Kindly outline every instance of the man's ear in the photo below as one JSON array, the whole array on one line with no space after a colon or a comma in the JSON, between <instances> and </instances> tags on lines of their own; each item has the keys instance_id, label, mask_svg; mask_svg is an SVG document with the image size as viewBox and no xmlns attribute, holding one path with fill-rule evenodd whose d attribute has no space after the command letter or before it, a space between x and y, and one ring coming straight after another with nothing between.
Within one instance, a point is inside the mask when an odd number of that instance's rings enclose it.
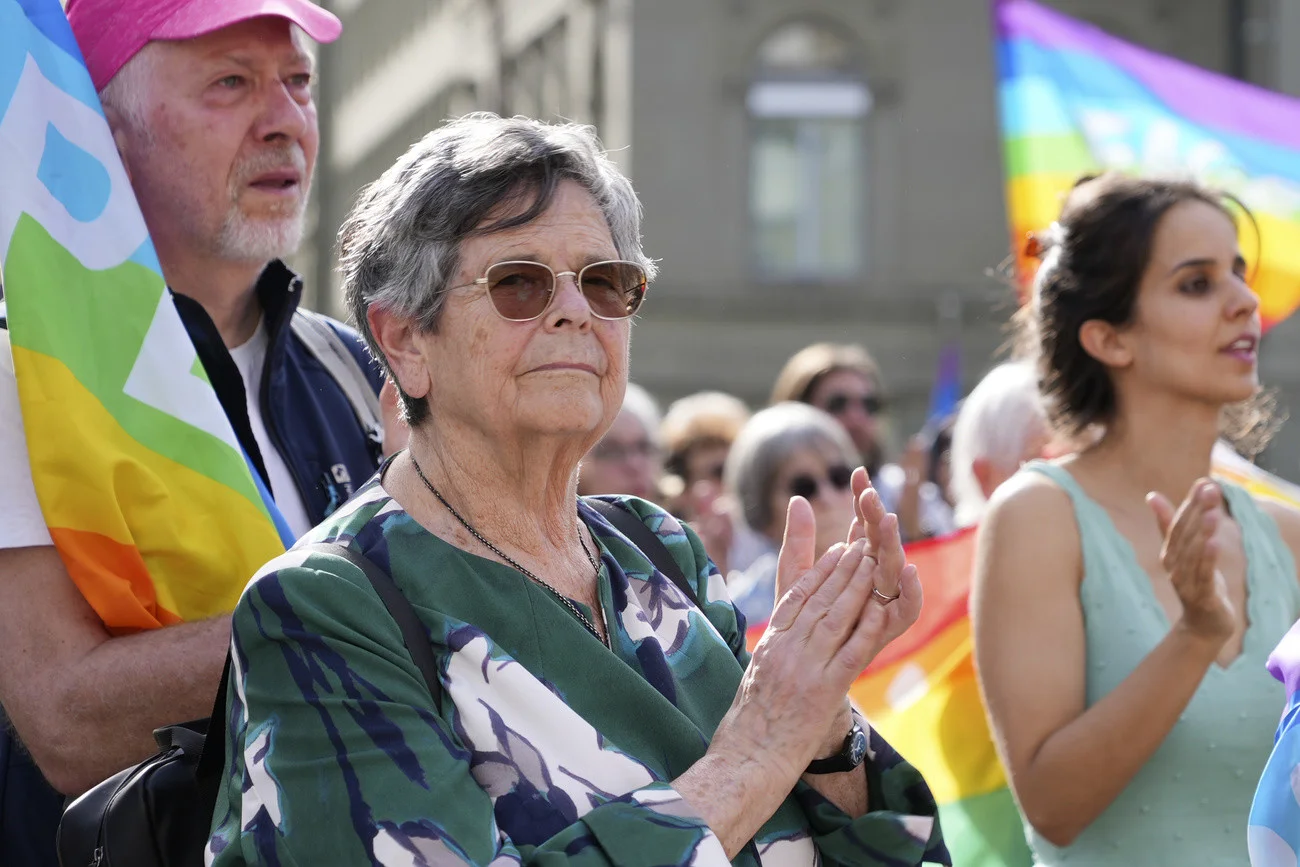
<instances>
[{"instance_id":1,"label":"man's ear","mask_svg":"<svg viewBox=\"0 0 1300 867\"><path fill-rule=\"evenodd\" d=\"M429 394L432 384L423 349L418 339L419 333L411 321L381 308L372 306L367 312L367 320L376 342L384 355L403 394L415 399L424 398Z\"/></svg>"},{"instance_id":2,"label":"man's ear","mask_svg":"<svg viewBox=\"0 0 1300 867\"><path fill-rule=\"evenodd\" d=\"M1079 327L1079 341L1084 351L1107 367L1121 369L1133 364L1133 353L1127 333L1114 324L1095 319L1086 321Z\"/></svg>"}]
</instances>

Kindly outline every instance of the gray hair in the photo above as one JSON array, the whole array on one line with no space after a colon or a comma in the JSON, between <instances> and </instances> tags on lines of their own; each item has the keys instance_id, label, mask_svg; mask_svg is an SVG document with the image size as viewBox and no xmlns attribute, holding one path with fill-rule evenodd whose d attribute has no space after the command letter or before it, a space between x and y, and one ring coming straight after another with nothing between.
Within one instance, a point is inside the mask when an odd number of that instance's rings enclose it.
<instances>
[{"instance_id":1,"label":"gray hair","mask_svg":"<svg viewBox=\"0 0 1300 867\"><path fill-rule=\"evenodd\" d=\"M642 251L640 230L641 206L630 182L606 156L592 127L574 124L549 124L523 117L505 118L481 112L465 115L432 132L414 145L376 181L363 190L340 232L339 251L343 290L352 318L390 378L393 373L370 328L367 314L372 305L408 320L425 333L436 331L448 291L459 269L461 245L467 238L526 225L546 212L561 181L574 180L590 193L606 220L619 257L641 264L653 279L656 265ZM401 394L404 411L413 425L428 417L427 401ZM482 224L501 205L515 206L516 213Z\"/></svg>"},{"instance_id":2,"label":"gray hair","mask_svg":"<svg viewBox=\"0 0 1300 867\"><path fill-rule=\"evenodd\" d=\"M835 453L849 466L856 466L860 459L854 446L844 429L832 416L810 405L796 402L782 402L755 413L733 441L723 473L725 487L740 504L746 523L756 531L765 532L774 519L771 504L773 487L782 466L797 451L809 449Z\"/></svg>"},{"instance_id":3,"label":"gray hair","mask_svg":"<svg viewBox=\"0 0 1300 867\"><path fill-rule=\"evenodd\" d=\"M152 138L147 116L147 104L151 94L152 81L157 64L156 47L153 43L147 43L121 67L99 92L99 98L105 110L116 114L133 133L147 140Z\"/></svg>"},{"instance_id":4,"label":"gray hair","mask_svg":"<svg viewBox=\"0 0 1300 867\"><path fill-rule=\"evenodd\" d=\"M1038 389L1037 374L1033 364L1027 361L1014 361L999 365L987 374L963 402L953 429L951 449L951 494L955 502L955 516L959 526L969 526L979 522L988 502L974 473L974 464L977 459L989 460L1005 470L1014 471L1037 424L1046 425L1046 415Z\"/></svg>"}]
</instances>

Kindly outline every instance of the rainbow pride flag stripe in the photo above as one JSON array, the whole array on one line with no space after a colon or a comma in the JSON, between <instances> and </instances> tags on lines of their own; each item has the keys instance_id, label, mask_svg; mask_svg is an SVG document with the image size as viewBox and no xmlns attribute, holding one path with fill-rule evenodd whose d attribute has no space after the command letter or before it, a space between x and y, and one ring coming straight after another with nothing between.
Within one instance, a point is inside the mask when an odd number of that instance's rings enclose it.
<instances>
[{"instance_id":1,"label":"rainbow pride flag stripe","mask_svg":"<svg viewBox=\"0 0 1300 867\"><path fill-rule=\"evenodd\" d=\"M1247 220L1241 220L1242 249L1255 268L1252 284L1260 299L1265 328L1289 316L1300 302L1300 100L1268 91L1129 44L1094 27L1027 0L1003 0L995 6L1001 118L1007 183L1007 202L1018 271L1027 286L1038 263L1024 253L1026 234L1046 228L1058 215L1064 194L1080 175L1108 168L1132 173L1191 176L1236 195L1254 213L1259 225L1258 236Z\"/></svg>"},{"instance_id":2,"label":"rainbow pride flag stripe","mask_svg":"<svg viewBox=\"0 0 1300 867\"><path fill-rule=\"evenodd\" d=\"M287 531L239 446L165 286L157 258L88 73L58 0L0 0L0 258L17 382L37 495L52 537L75 583L110 629L122 634L231 611L246 581L263 563L284 550Z\"/></svg>"}]
</instances>

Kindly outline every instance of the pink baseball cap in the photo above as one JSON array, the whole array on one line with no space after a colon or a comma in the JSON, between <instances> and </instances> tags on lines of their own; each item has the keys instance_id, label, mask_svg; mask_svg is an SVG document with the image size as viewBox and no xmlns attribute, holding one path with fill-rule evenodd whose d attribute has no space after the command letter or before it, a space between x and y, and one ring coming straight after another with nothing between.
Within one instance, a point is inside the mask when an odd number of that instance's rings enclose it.
<instances>
[{"instance_id":1,"label":"pink baseball cap","mask_svg":"<svg viewBox=\"0 0 1300 867\"><path fill-rule=\"evenodd\" d=\"M96 89L101 90L125 64L149 42L156 40L184 40L204 35L236 23L262 16L276 16L285 18L302 28L313 40L322 43L332 42L341 34L342 26L337 16L307 0L68 0L66 13Z\"/></svg>"}]
</instances>

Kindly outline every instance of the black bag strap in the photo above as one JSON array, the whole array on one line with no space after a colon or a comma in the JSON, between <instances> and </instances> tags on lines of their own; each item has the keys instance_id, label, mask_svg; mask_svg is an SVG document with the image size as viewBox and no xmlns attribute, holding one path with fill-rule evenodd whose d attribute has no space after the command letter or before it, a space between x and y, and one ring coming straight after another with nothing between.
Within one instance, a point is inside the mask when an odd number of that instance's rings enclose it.
<instances>
[{"instance_id":1,"label":"black bag strap","mask_svg":"<svg viewBox=\"0 0 1300 867\"><path fill-rule=\"evenodd\" d=\"M584 501L631 541L651 562L657 570L666 576L687 595L688 599L698 608L699 602L695 589L688 580L662 540L631 511L613 502L588 496Z\"/></svg>"},{"instance_id":2,"label":"black bag strap","mask_svg":"<svg viewBox=\"0 0 1300 867\"><path fill-rule=\"evenodd\" d=\"M369 580L401 632L403 640L437 707L441 709L443 691L432 646L424 626L404 595L391 578L367 558L340 544L323 542L309 545L304 549L342 558L363 572ZM201 788L211 787L213 803L224 765L227 725L227 692L233 666L231 652L228 648L225 664L196 773Z\"/></svg>"},{"instance_id":3,"label":"black bag strap","mask_svg":"<svg viewBox=\"0 0 1300 867\"><path fill-rule=\"evenodd\" d=\"M346 560L363 572L371 583L392 618L397 624L412 660L421 674L437 708L441 709L443 692L433 647L425 627L405 596L390 576L373 563L370 559L340 544L324 542L306 546L307 550L339 557Z\"/></svg>"},{"instance_id":4,"label":"black bag strap","mask_svg":"<svg viewBox=\"0 0 1300 867\"><path fill-rule=\"evenodd\" d=\"M221 775L224 769L225 743L227 728L227 693L232 667L232 649L228 646L222 674L208 725L195 775L198 788L205 798L204 803L215 803Z\"/></svg>"}]
</instances>

